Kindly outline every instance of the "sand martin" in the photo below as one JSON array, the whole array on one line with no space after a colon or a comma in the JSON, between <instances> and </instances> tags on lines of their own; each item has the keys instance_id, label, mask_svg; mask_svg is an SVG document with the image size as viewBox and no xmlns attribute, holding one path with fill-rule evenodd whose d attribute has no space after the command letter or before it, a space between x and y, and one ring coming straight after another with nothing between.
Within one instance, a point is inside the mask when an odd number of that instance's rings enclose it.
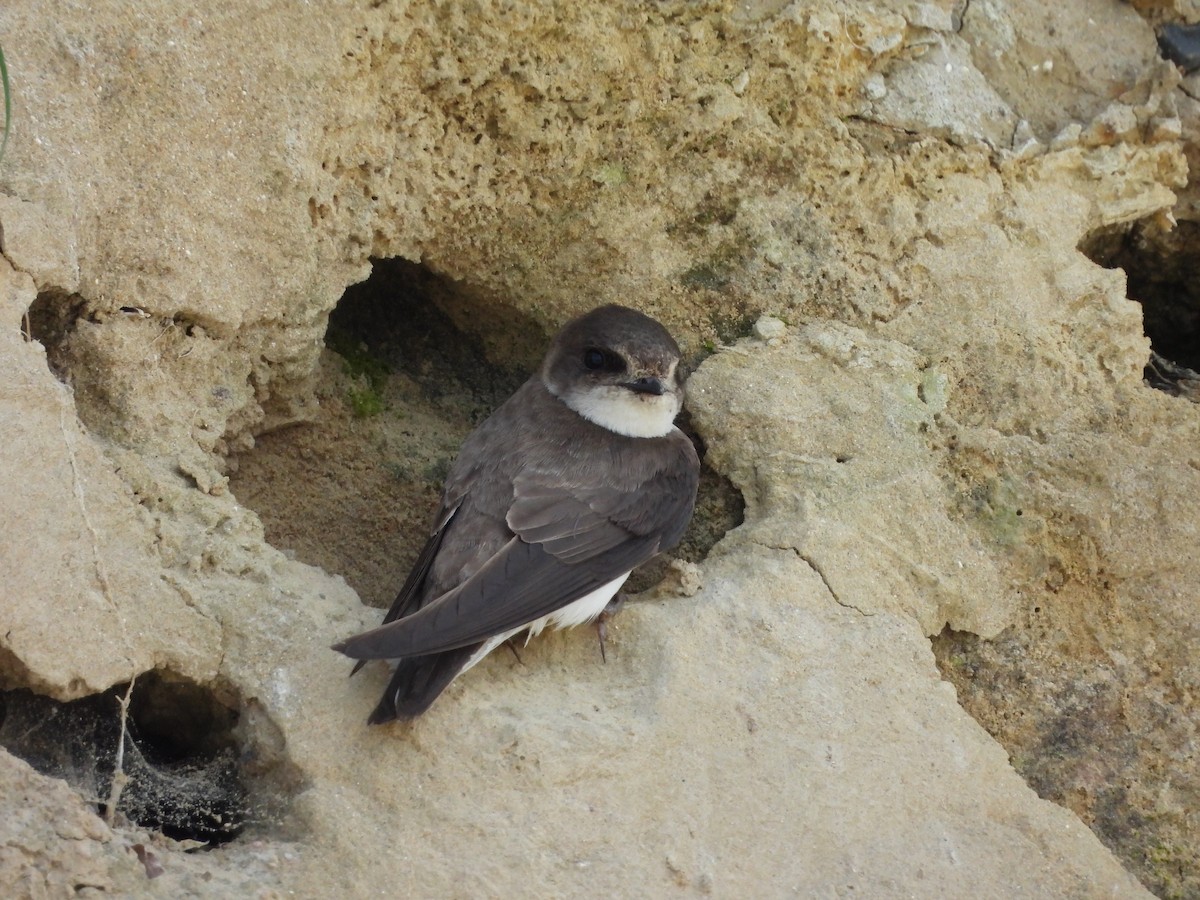
<instances>
[{"instance_id":1,"label":"sand martin","mask_svg":"<svg viewBox=\"0 0 1200 900\"><path fill-rule=\"evenodd\" d=\"M635 567L679 543L693 511L700 465L692 442L673 424L684 395L677 344L660 322L632 309L607 304L572 320L555 336L540 370L467 438L448 476L428 540L381 626L336 644L333 648L357 660L397 659L397 667L369 723L414 717L425 711L452 680L511 637L525 631L533 637L548 625L563 628L596 620Z\"/></svg>"}]
</instances>

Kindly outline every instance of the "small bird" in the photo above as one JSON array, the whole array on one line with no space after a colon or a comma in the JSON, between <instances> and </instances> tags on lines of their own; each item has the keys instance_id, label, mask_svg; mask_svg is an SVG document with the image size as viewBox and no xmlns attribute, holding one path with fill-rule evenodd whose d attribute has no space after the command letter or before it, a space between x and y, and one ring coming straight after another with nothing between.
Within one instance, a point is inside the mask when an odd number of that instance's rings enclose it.
<instances>
[{"instance_id":1,"label":"small bird","mask_svg":"<svg viewBox=\"0 0 1200 900\"><path fill-rule=\"evenodd\" d=\"M446 481L429 538L381 626L334 645L333 649L357 660L355 672L369 659L397 659L396 671L368 721L373 725L424 713L452 680L522 630L534 637L548 625L564 628L592 621L603 612L634 568L678 544L693 513L700 463L691 441L673 424L684 397L679 347L661 323L633 309L607 304L571 320L555 336L540 369L466 439Z\"/></svg>"}]
</instances>

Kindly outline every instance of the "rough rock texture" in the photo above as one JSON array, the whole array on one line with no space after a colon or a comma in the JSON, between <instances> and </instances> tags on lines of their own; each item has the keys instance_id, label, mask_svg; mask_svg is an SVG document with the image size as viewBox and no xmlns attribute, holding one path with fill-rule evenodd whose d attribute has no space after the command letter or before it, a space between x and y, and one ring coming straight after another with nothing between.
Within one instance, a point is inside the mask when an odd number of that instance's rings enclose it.
<instances>
[{"instance_id":1,"label":"rough rock texture","mask_svg":"<svg viewBox=\"0 0 1200 900\"><path fill-rule=\"evenodd\" d=\"M82 891L88 887L102 891L111 891L117 878L136 886L139 867L134 856L125 857L113 847L113 831L64 782L39 775L25 763L6 753L0 756L0 783L4 791L6 811L0 830L0 884L6 896L56 897Z\"/></svg>"},{"instance_id":2,"label":"rough rock texture","mask_svg":"<svg viewBox=\"0 0 1200 900\"><path fill-rule=\"evenodd\" d=\"M0 787L5 798L5 815L0 823L0 888L6 897L41 898L119 896L234 896L264 898L278 895L269 887L257 887L277 880L277 871L294 853L286 842L248 842L229 851L225 859L208 855L185 855L175 851L171 841L129 828L114 830L95 814L95 809L60 780L44 777L10 754L0 754Z\"/></svg>"},{"instance_id":3,"label":"rough rock texture","mask_svg":"<svg viewBox=\"0 0 1200 900\"><path fill-rule=\"evenodd\" d=\"M20 319L36 297L32 280L0 259L0 343L0 413L6 438L0 475L7 513L0 565L10 576L0 677L6 687L28 686L65 700L95 692L153 667L164 666L204 682L216 677L221 650L220 627L191 606L162 576L151 517L138 505L137 491L115 473L110 461L80 425L70 391L50 374L42 345L23 339ZM64 655L62 629L68 622L71 629L73 652Z\"/></svg>"},{"instance_id":4,"label":"rough rock texture","mask_svg":"<svg viewBox=\"0 0 1200 900\"><path fill-rule=\"evenodd\" d=\"M4 496L0 684L70 701L157 668L238 711L243 770L259 814L245 835L206 855L91 816L94 801L2 754L0 881L6 895L56 896L77 887L156 896L435 894L635 895L1140 896L1193 896L1199 888L1197 722L1197 406L1141 383L1151 346L1121 277L1077 251L1097 234L1170 227L1178 189L1188 219L1187 161L1196 105L1130 5L1090 0L1050 13L1029 2L469 4L67 3L54 18L30 0L0 6L0 34L15 92L13 136L0 167L0 487ZM378 619L340 575L377 603L404 576L440 465L489 401L475 370L526 370L565 317L603 301L629 302L665 320L693 365L691 416L712 468L744 494L745 518L697 568L683 567L614 622L606 666L584 629L481 663L416 724L369 730L362 722L386 674L374 665L352 681L328 644ZM420 330L431 309L466 348L462 389L418 340L382 360L370 338L322 351L330 312L347 287L396 256L409 260L419 289L395 289L394 325ZM711 502L697 528L725 521ZM134 854L152 846L162 876Z\"/></svg>"}]
</instances>

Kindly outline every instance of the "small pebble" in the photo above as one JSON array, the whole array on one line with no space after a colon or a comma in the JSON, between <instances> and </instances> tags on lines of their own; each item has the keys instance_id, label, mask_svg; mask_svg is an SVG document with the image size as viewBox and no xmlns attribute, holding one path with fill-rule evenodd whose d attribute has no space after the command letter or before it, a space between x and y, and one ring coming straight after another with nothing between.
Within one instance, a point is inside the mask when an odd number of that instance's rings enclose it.
<instances>
[{"instance_id":1,"label":"small pebble","mask_svg":"<svg viewBox=\"0 0 1200 900\"><path fill-rule=\"evenodd\" d=\"M754 335L762 340L767 341L783 337L786 333L787 326L783 321L775 317L768 315L764 315L757 321L753 327Z\"/></svg>"}]
</instances>

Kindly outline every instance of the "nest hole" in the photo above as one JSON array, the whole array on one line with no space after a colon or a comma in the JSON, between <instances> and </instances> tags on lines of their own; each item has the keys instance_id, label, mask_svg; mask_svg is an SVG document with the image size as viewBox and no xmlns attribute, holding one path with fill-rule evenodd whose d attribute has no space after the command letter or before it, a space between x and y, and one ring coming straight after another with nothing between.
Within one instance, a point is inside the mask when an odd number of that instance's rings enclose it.
<instances>
[{"instance_id":1,"label":"nest hole","mask_svg":"<svg viewBox=\"0 0 1200 900\"><path fill-rule=\"evenodd\" d=\"M330 316L325 346L342 357L352 372L375 376L397 374L410 378L430 401L454 395L492 409L518 388L538 361L548 337L536 321L486 292L401 258L374 260L369 278L348 288Z\"/></svg>"},{"instance_id":2,"label":"nest hole","mask_svg":"<svg viewBox=\"0 0 1200 900\"><path fill-rule=\"evenodd\" d=\"M424 541L445 478L465 437L537 370L552 335L532 317L486 291L403 259L374 260L370 278L349 288L331 314L317 380L321 411L313 422L259 437L253 450L237 459L230 486L241 502L258 512L270 542L305 561L342 575L366 603L386 608L404 581ZM742 522L743 498L725 478L705 466L693 525L674 555L692 561L702 559L724 532ZM644 590L663 577L665 559L634 575L629 590ZM679 424L688 431L686 415Z\"/></svg>"},{"instance_id":3,"label":"nest hole","mask_svg":"<svg viewBox=\"0 0 1200 900\"><path fill-rule=\"evenodd\" d=\"M69 365L67 354L67 344L78 323L86 314L86 302L82 296L57 289L49 289L39 293L24 315L23 327L27 339L39 342L45 348L50 369L60 381L67 381Z\"/></svg>"},{"instance_id":4,"label":"nest hole","mask_svg":"<svg viewBox=\"0 0 1200 900\"><path fill-rule=\"evenodd\" d=\"M1106 268L1121 268L1127 275L1127 295L1142 305L1145 332L1151 343L1152 352L1144 370L1147 385L1174 395L1186 395L1200 400L1200 321L1200 285L1194 274L1200 264L1200 224L1182 221L1170 231L1165 230L1152 218L1125 225L1110 227L1091 233L1080 246L1080 250L1096 263Z\"/></svg>"},{"instance_id":5,"label":"nest hole","mask_svg":"<svg viewBox=\"0 0 1200 900\"><path fill-rule=\"evenodd\" d=\"M268 541L305 562L341 574L367 604L388 606L402 583L423 542L444 479L464 437L527 378L528 360L537 358L546 336L535 322L478 289L403 259L373 259L370 278L349 287L330 315L323 351L314 380L319 409L312 421L257 437L254 448L232 460L230 485L238 500L257 512L264 525Z\"/></svg>"},{"instance_id":6,"label":"nest hole","mask_svg":"<svg viewBox=\"0 0 1200 900\"><path fill-rule=\"evenodd\" d=\"M273 781L261 753L247 743L241 721L242 703L207 686L168 673L155 671L136 678L122 732L121 700L129 689L128 683L76 701L59 702L24 689L0 692L0 745L47 776L63 779L104 815L115 796L117 812L138 826L159 831L173 839L195 841L207 848L231 841L250 823L265 818L257 816L251 780ZM118 769L118 753L125 785L114 793L114 775ZM279 798L277 782L263 792Z\"/></svg>"}]
</instances>

